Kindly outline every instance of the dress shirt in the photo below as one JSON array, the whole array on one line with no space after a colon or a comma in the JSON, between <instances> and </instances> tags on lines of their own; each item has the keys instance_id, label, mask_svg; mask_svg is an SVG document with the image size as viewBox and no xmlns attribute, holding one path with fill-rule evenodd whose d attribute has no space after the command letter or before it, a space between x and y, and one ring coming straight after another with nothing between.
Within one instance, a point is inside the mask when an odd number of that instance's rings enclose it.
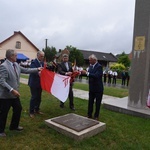
<instances>
[{"instance_id":1,"label":"dress shirt","mask_svg":"<svg viewBox=\"0 0 150 150\"><path fill-rule=\"evenodd\" d=\"M68 72L69 70L68 62L65 62L65 65L67 69Z\"/></svg>"}]
</instances>

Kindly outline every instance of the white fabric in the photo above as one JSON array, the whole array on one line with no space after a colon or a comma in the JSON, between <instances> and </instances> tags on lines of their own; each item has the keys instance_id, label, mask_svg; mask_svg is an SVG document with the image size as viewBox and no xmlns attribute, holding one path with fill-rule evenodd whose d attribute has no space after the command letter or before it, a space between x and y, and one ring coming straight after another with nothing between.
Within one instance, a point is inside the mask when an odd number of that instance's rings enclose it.
<instances>
[{"instance_id":1,"label":"white fabric","mask_svg":"<svg viewBox=\"0 0 150 150\"><path fill-rule=\"evenodd\" d=\"M57 98L63 102L65 102L67 100L69 92L70 82L70 77L66 78L64 75L65 78L62 77L64 76L57 74L55 74L53 83L50 90L52 94L53 95Z\"/></svg>"}]
</instances>

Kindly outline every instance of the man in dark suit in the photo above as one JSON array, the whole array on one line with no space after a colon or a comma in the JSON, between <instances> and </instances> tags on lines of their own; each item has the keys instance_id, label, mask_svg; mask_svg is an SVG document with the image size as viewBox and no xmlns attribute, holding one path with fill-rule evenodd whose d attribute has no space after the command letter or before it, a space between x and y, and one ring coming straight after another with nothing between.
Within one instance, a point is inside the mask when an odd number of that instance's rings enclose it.
<instances>
[{"instance_id":1,"label":"man in dark suit","mask_svg":"<svg viewBox=\"0 0 150 150\"><path fill-rule=\"evenodd\" d=\"M122 80L122 86L125 86L126 82L126 73L124 69L121 74Z\"/></svg>"},{"instance_id":2,"label":"man in dark suit","mask_svg":"<svg viewBox=\"0 0 150 150\"><path fill-rule=\"evenodd\" d=\"M62 75L71 76L73 72L72 65L72 63L68 61L69 59L69 58L68 54L63 54L62 58L63 56L61 64L59 64L58 69L58 73ZM74 82L70 83L69 96L69 101L70 109L75 110L73 100L73 90L72 89L73 83ZM60 107L63 108L64 107L64 103L62 102L60 102Z\"/></svg>"},{"instance_id":3,"label":"man in dark suit","mask_svg":"<svg viewBox=\"0 0 150 150\"><path fill-rule=\"evenodd\" d=\"M32 69L28 68L24 68L18 65L18 63L16 63L17 54L15 51L15 50L10 49L6 51L6 58L5 62L0 65L0 137L5 137L6 135L4 131L5 129L7 117L10 107L14 108L13 109L12 117L9 129L11 130L15 130L19 131L23 130L23 127L20 127L19 124L21 113L22 107L20 101L20 94L18 90L19 90L19 86L20 74L23 73L31 73L40 71L42 70L41 66L40 68L34 68Z\"/></svg>"},{"instance_id":4,"label":"man in dark suit","mask_svg":"<svg viewBox=\"0 0 150 150\"><path fill-rule=\"evenodd\" d=\"M96 56L92 54L92 55L89 56L89 62L90 64L88 72L84 70L82 72L83 74L87 74L87 75L89 78L89 93L88 110L88 118L92 118L93 109L94 99L96 99L96 106L94 115L94 119L97 120L98 120L99 116L100 109L103 93L103 84L102 80L103 72L102 67L97 61L97 60Z\"/></svg>"},{"instance_id":5,"label":"man in dark suit","mask_svg":"<svg viewBox=\"0 0 150 150\"><path fill-rule=\"evenodd\" d=\"M40 82L40 72L38 73L31 73L29 77L28 85L30 86L31 96L30 103L29 114L31 118L33 118L36 116L33 114L37 113L35 114L43 114L40 110L41 97L42 91L41 85ZM44 61L43 63L44 57L44 52L42 51L38 51L37 54L37 58L31 62L30 68L32 68L43 67L44 65Z\"/></svg>"}]
</instances>

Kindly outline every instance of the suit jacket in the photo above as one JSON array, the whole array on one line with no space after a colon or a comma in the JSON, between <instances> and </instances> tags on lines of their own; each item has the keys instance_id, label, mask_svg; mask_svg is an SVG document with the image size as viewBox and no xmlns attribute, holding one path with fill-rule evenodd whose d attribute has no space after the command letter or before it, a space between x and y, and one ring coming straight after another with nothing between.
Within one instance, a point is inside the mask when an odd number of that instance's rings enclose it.
<instances>
[{"instance_id":1,"label":"suit jacket","mask_svg":"<svg viewBox=\"0 0 150 150\"><path fill-rule=\"evenodd\" d=\"M93 66L90 66L89 69L89 92L103 92L103 88L104 90L103 85L102 78L103 74L103 70L102 67L98 62L94 67L93 69Z\"/></svg>"},{"instance_id":2,"label":"suit jacket","mask_svg":"<svg viewBox=\"0 0 150 150\"><path fill-rule=\"evenodd\" d=\"M5 62L0 65L0 99L16 98L10 91L12 88L18 91L19 89L20 74L23 73L25 73L38 72L37 68L32 69L28 68L26 68L19 66L16 62L14 63L16 68L16 74L15 71L11 63L6 58Z\"/></svg>"},{"instance_id":3,"label":"suit jacket","mask_svg":"<svg viewBox=\"0 0 150 150\"><path fill-rule=\"evenodd\" d=\"M61 62L61 64L59 64L58 69L58 73L62 75L65 75L66 72L73 72L72 65L71 61L70 63L69 61L68 64L69 70L67 70L65 63L66 62Z\"/></svg>"},{"instance_id":4,"label":"suit jacket","mask_svg":"<svg viewBox=\"0 0 150 150\"><path fill-rule=\"evenodd\" d=\"M30 87L40 88L41 86L40 81L40 77L38 73L38 72L34 73L31 73L29 77L28 84ZM36 59L32 61L30 67L30 68L34 68L43 67L44 65L44 63L43 62L39 63L40 62Z\"/></svg>"}]
</instances>

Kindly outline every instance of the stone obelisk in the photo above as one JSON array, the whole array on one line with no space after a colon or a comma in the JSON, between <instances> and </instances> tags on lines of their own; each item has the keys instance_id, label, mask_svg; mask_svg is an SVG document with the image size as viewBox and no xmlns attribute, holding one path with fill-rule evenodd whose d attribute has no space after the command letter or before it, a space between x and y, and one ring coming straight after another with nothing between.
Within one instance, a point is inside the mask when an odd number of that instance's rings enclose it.
<instances>
[{"instance_id":1,"label":"stone obelisk","mask_svg":"<svg viewBox=\"0 0 150 150\"><path fill-rule=\"evenodd\" d=\"M131 107L133 107L141 109L145 109L146 107L146 103L150 87L150 0L136 0L135 7L134 29L133 38L132 56L131 69L131 73L129 91L128 106Z\"/></svg>"}]
</instances>

